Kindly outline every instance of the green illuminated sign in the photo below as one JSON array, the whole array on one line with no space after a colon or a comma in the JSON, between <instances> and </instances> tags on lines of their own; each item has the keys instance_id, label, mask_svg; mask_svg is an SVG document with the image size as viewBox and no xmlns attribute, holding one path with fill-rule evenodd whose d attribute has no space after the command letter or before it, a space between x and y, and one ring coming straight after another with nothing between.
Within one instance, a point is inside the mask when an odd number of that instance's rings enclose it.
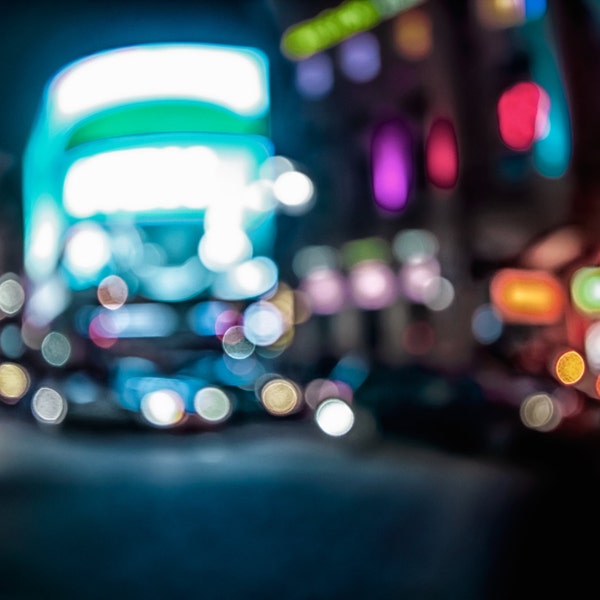
<instances>
[{"instance_id":1,"label":"green illuminated sign","mask_svg":"<svg viewBox=\"0 0 600 600\"><path fill-rule=\"evenodd\" d=\"M596 267L583 267L576 271L571 282L571 293L574 305L584 314L596 316L600 314L600 268Z\"/></svg>"},{"instance_id":2,"label":"green illuminated sign","mask_svg":"<svg viewBox=\"0 0 600 600\"><path fill-rule=\"evenodd\" d=\"M377 237L370 237L349 242L345 244L342 251L344 265L349 269L360 262L367 261L376 261L389 262L391 258L391 254L389 245L384 239Z\"/></svg>"},{"instance_id":3,"label":"green illuminated sign","mask_svg":"<svg viewBox=\"0 0 600 600\"><path fill-rule=\"evenodd\" d=\"M371 29L383 20L391 17L400 12L423 2L425 0L347 0L339 6L322 12L312 19L300 23L289 28L284 32L281 44L282 51L291 59L302 59L333 46L358 33Z\"/></svg>"}]
</instances>

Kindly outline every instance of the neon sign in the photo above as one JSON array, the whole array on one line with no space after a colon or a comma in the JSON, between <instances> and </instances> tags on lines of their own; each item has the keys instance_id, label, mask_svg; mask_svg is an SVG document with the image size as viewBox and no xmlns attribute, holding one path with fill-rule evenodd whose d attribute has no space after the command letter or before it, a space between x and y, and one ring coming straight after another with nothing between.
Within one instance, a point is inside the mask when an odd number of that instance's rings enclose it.
<instances>
[{"instance_id":1,"label":"neon sign","mask_svg":"<svg viewBox=\"0 0 600 600\"><path fill-rule=\"evenodd\" d=\"M387 19L400 12L422 3L425 0L347 0L337 7L322 11L313 18L292 26L284 32L281 43L281 48L285 55L294 60L300 60L333 46L356 34L373 28L383 20Z\"/></svg>"}]
</instances>

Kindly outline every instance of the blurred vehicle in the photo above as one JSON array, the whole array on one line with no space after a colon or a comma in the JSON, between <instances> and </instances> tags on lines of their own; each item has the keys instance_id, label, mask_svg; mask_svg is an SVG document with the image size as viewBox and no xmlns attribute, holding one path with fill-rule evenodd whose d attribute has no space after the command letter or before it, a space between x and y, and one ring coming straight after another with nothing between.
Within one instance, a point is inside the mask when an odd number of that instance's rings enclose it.
<instances>
[{"instance_id":1,"label":"blurred vehicle","mask_svg":"<svg viewBox=\"0 0 600 600\"><path fill-rule=\"evenodd\" d=\"M272 258L277 202L273 189L278 174L295 171L290 161L274 155L269 133L270 107L268 59L254 48L193 44L151 44L111 50L79 60L60 71L47 86L24 157L24 258L27 289L23 331L41 350L42 369L83 369L100 381L111 381L120 402L128 409L139 410L155 425L171 425L198 408L197 393L211 383L250 388L264 369L253 354L255 347L269 347L284 335L289 324L275 304L263 301L278 290L278 269ZM219 420L231 412L231 397L215 390L222 408L212 420ZM231 369L221 363L227 358L240 363Z\"/></svg>"}]
</instances>

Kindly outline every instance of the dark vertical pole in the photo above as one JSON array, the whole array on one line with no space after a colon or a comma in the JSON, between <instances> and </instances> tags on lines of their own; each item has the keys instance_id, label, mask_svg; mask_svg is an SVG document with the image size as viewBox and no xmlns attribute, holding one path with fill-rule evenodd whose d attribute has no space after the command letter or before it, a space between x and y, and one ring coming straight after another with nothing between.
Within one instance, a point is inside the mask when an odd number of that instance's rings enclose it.
<instances>
[{"instance_id":1,"label":"dark vertical pole","mask_svg":"<svg viewBox=\"0 0 600 600\"><path fill-rule=\"evenodd\" d=\"M600 39L597 22L587 7L581 0L550 0L549 7L556 36L571 112L572 136L573 150L571 168L571 174L573 182L573 192L570 204L570 218L582 228L591 243L597 243L600 230L600 145L598 141L600 134Z\"/></svg>"}]
</instances>

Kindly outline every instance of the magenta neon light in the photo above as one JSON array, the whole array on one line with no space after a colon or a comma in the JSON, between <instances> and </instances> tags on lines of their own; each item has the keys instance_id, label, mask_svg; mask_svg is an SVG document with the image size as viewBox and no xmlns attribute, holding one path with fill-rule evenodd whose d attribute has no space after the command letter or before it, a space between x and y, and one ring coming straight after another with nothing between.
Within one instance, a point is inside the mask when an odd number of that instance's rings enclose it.
<instances>
[{"instance_id":1,"label":"magenta neon light","mask_svg":"<svg viewBox=\"0 0 600 600\"><path fill-rule=\"evenodd\" d=\"M384 123L375 130L372 140L371 149L372 182L374 199L377 205L386 211L399 211L404 208L408 200L413 178L413 166L412 143L411 137L407 127L403 122L397 120Z\"/></svg>"}]
</instances>

